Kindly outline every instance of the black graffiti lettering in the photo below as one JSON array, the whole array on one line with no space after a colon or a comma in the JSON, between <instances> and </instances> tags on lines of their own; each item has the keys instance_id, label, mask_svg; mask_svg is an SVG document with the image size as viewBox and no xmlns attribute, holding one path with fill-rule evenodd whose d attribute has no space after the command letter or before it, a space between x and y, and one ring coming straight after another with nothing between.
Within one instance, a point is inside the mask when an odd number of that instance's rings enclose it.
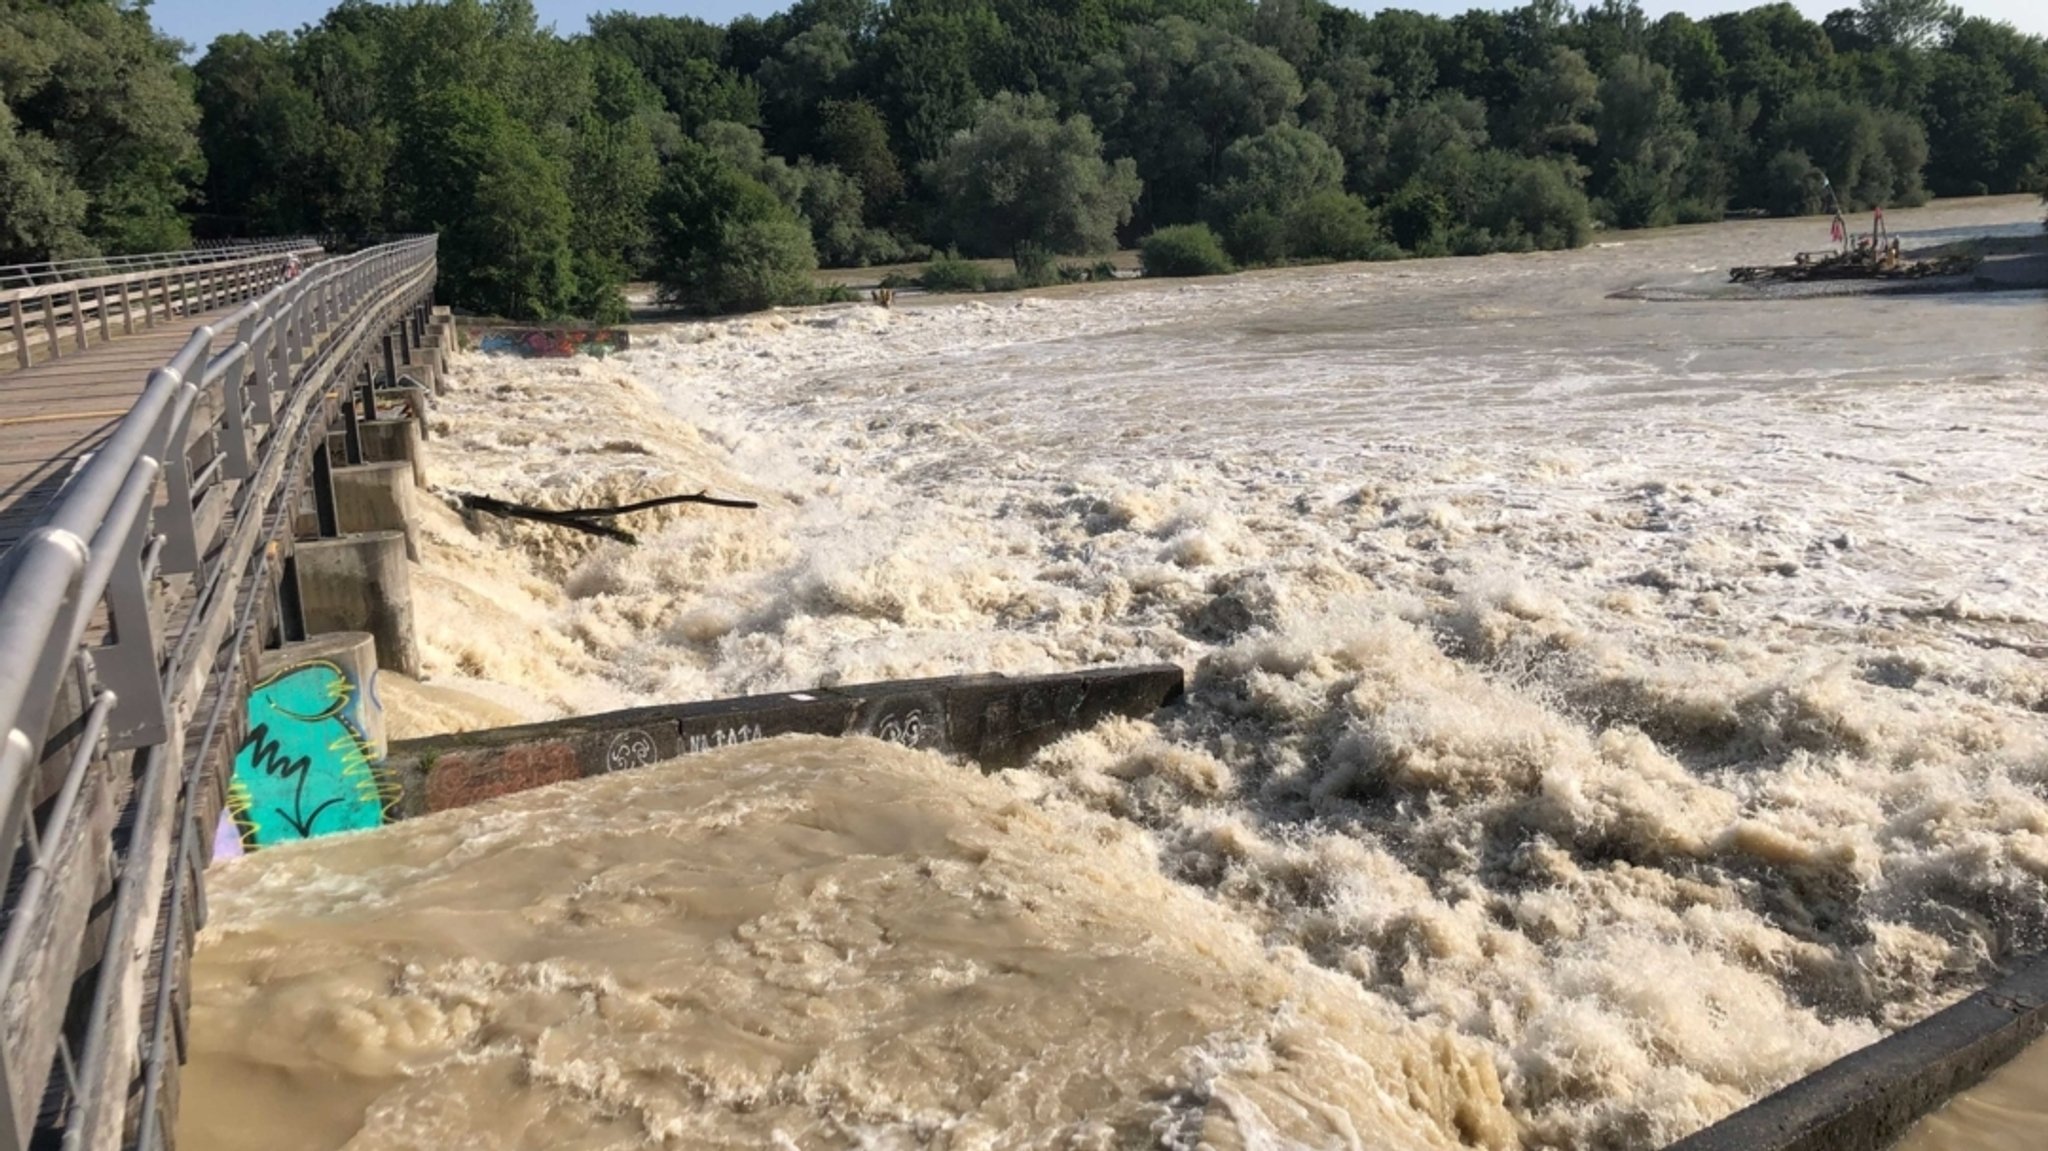
<instances>
[{"instance_id":1,"label":"black graffiti lettering","mask_svg":"<svg viewBox=\"0 0 2048 1151\"><path fill-rule=\"evenodd\" d=\"M249 733L238 753L249 752L251 765L269 775L295 781L293 810L272 809L300 838L311 838L313 824L327 808L341 802L338 798L322 802L309 813L304 811L304 793L310 778L311 756L287 758L281 754L283 742L271 739L268 724L258 724Z\"/></svg>"},{"instance_id":2,"label":"black graffiti lettering","mask_svg":"<svg viewBox=\"0 0 2048 1151\"><path fill-rule=\"evenodd\" d=\"M269 724L256 724L238 750L238 754L250 753L252 766L274 777L303 779L310 770L311 759L308 755L290 759L281 755L282 741L270 739Z\"/></svg>"}]
</instances>

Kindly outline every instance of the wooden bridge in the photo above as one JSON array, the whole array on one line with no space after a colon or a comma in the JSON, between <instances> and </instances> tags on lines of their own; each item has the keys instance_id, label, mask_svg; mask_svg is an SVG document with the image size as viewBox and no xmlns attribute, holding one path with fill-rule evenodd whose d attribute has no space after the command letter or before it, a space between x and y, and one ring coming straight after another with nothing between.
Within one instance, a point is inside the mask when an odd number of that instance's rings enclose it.
<instances>
[{"instance_id":1,"label":"wooden bridge","mask_svg":"<svg viewBox=\"0 0 2048 1151\"><path fill-rule=\"evenodd\" d=\"M360 458L362 421L376 418L379 391L428 347L436 242L425 236L335 257L302 240L172 255L0 269L0 867L0 1151L37 1147L101 1150L169 1147L188 1003L187 970L204 903L199 877L210 855L258 650L304 635L293 557L297 535L337 535L330 476L335 448Z\"/></svg>"}]
</instances>

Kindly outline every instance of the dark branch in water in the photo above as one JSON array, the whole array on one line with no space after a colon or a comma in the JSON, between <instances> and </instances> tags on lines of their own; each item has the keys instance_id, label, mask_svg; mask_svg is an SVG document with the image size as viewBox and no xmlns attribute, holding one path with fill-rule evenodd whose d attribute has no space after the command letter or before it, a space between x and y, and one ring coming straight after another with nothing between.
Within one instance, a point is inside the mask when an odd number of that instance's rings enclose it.
<instances>
[{"instance_id":1,"label":"dark branch in water","mask_svg":"<svg viewBox=\"0 0 2048 1151\"><path fill-rule=\"evenodd\" d=\"M662 497L619 506L565 509L546 509L471 493L452 493L458 507L464 510L547 523L630 544L637 543L637 537L628 531L600 521L635 512L673 504L694 503L728 508L753 509L759 506L755 501L718 498L701 492Z\"/></svg>"}]
</instances>

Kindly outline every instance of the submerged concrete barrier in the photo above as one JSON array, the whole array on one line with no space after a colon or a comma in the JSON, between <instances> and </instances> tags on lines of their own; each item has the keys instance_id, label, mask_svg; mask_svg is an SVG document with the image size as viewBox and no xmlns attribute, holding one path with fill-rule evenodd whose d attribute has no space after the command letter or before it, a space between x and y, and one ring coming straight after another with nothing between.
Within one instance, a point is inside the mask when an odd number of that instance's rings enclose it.
<instances>
[{"instance_id":1,"label":"submerged concrete barrier","mask_svg":"<svg viewBox=\"0 0 2048 1151\"><path fill-rule=\"evenodd\" d=\"M1667 1147L1665 1151L1880 1151L1896 1142L1918 1119L1979 1082L2048 1031L2048 953L2028 957L2005 979L1912 1026L1839 1060L1711 1126Z\"/></svg>"},{"instance_id":2,"label":"submerged concrete barrier","mask_svg":"<svg viewBox=\"0 0 2048 1151\"><path fill-rule=\"evenodd\" d=\"M523 358L560 358L583 354L601 358L628 349L630 334L623 329L563 329L485 328L473 332L470 338L475 349L485 354L517 356Z\"/></svg>"},{"instance_id":3,"label":"submerged concrete barrier","mask_svg":"<svg viewBox=\"0 0 2048 1151\"><path fill-rule=\"evenodd\" d=\"M908 746L964 755L989 768L1014 766L1048 743L1112 715L1146 716L1183 695L1183 676L1178 666L1158 665L1020 677L986 675L910 680L644 708L399 742L392 744L387 764L404 791L396 815L406 817L466 806L494 797L785 734L869 735Z\"/></svg>"}]
</instances>

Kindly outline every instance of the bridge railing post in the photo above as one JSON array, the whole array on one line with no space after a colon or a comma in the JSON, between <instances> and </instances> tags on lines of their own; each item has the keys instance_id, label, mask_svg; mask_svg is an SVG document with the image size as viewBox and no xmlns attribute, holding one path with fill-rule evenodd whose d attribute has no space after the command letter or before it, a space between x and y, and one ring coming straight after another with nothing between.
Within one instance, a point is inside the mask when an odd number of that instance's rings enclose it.
<instances>
[{"instance_id":1,"label":"bridge railing post","mask_svg":"<svg viewBox=\"0 0 2048 1151\"><path fill-rule=\"evenodd\" d=\"M225 472L228 478L239 481L249 479L253 473L248 424L248 397L245 386L253 356L248 342L253 324L245 319L238 336L237 343L230 349L222 365L223 412Z\"/></svg>"},{"instance_id":2,"label":"bridge railing post","mask_svg":"<svg viewBox=\"0 0 2048 1151\"><path fill-rule=\"evenodd\" d=\"M133 508L126 533L118 538L94 541L94 566L106 564L106 600L113 633L111 642L92 649L92 663L96 676L114 694L114 709L108 725L109 750L130 750L163 741L168 734L168 716L161 677L162 617L150 591L162 561L163 537L154 532L147 502L153 493L159 473L153 461L144 458L132 472L116 506Z\"/></svg>"},{"instance_id":3,"label":"bridge railing post","mask_svg":"<svg viewBox=\"0 0 2048 1151\"><path fill-rule=\"evenodd\" d=\"M16 357L19 367L26 368L31 365L31 353L26 316L26 309L24 300L17 298L10 302L10 311L11 327Z\"/></svg>"},{"instance_id":4,"label":"bridge railing post","mask_svg":"<svg viewBox=\"0 0 2048 1151\"><path fill-rule=\"evenodd\" d=\"M201 565L201 544L195 516L195 484L190 462L190 418L198 387L188 380L170 423L161 459L168 501L163 508L163 568L171 574L199 573Z\"/></svg>"}]
</instances>

